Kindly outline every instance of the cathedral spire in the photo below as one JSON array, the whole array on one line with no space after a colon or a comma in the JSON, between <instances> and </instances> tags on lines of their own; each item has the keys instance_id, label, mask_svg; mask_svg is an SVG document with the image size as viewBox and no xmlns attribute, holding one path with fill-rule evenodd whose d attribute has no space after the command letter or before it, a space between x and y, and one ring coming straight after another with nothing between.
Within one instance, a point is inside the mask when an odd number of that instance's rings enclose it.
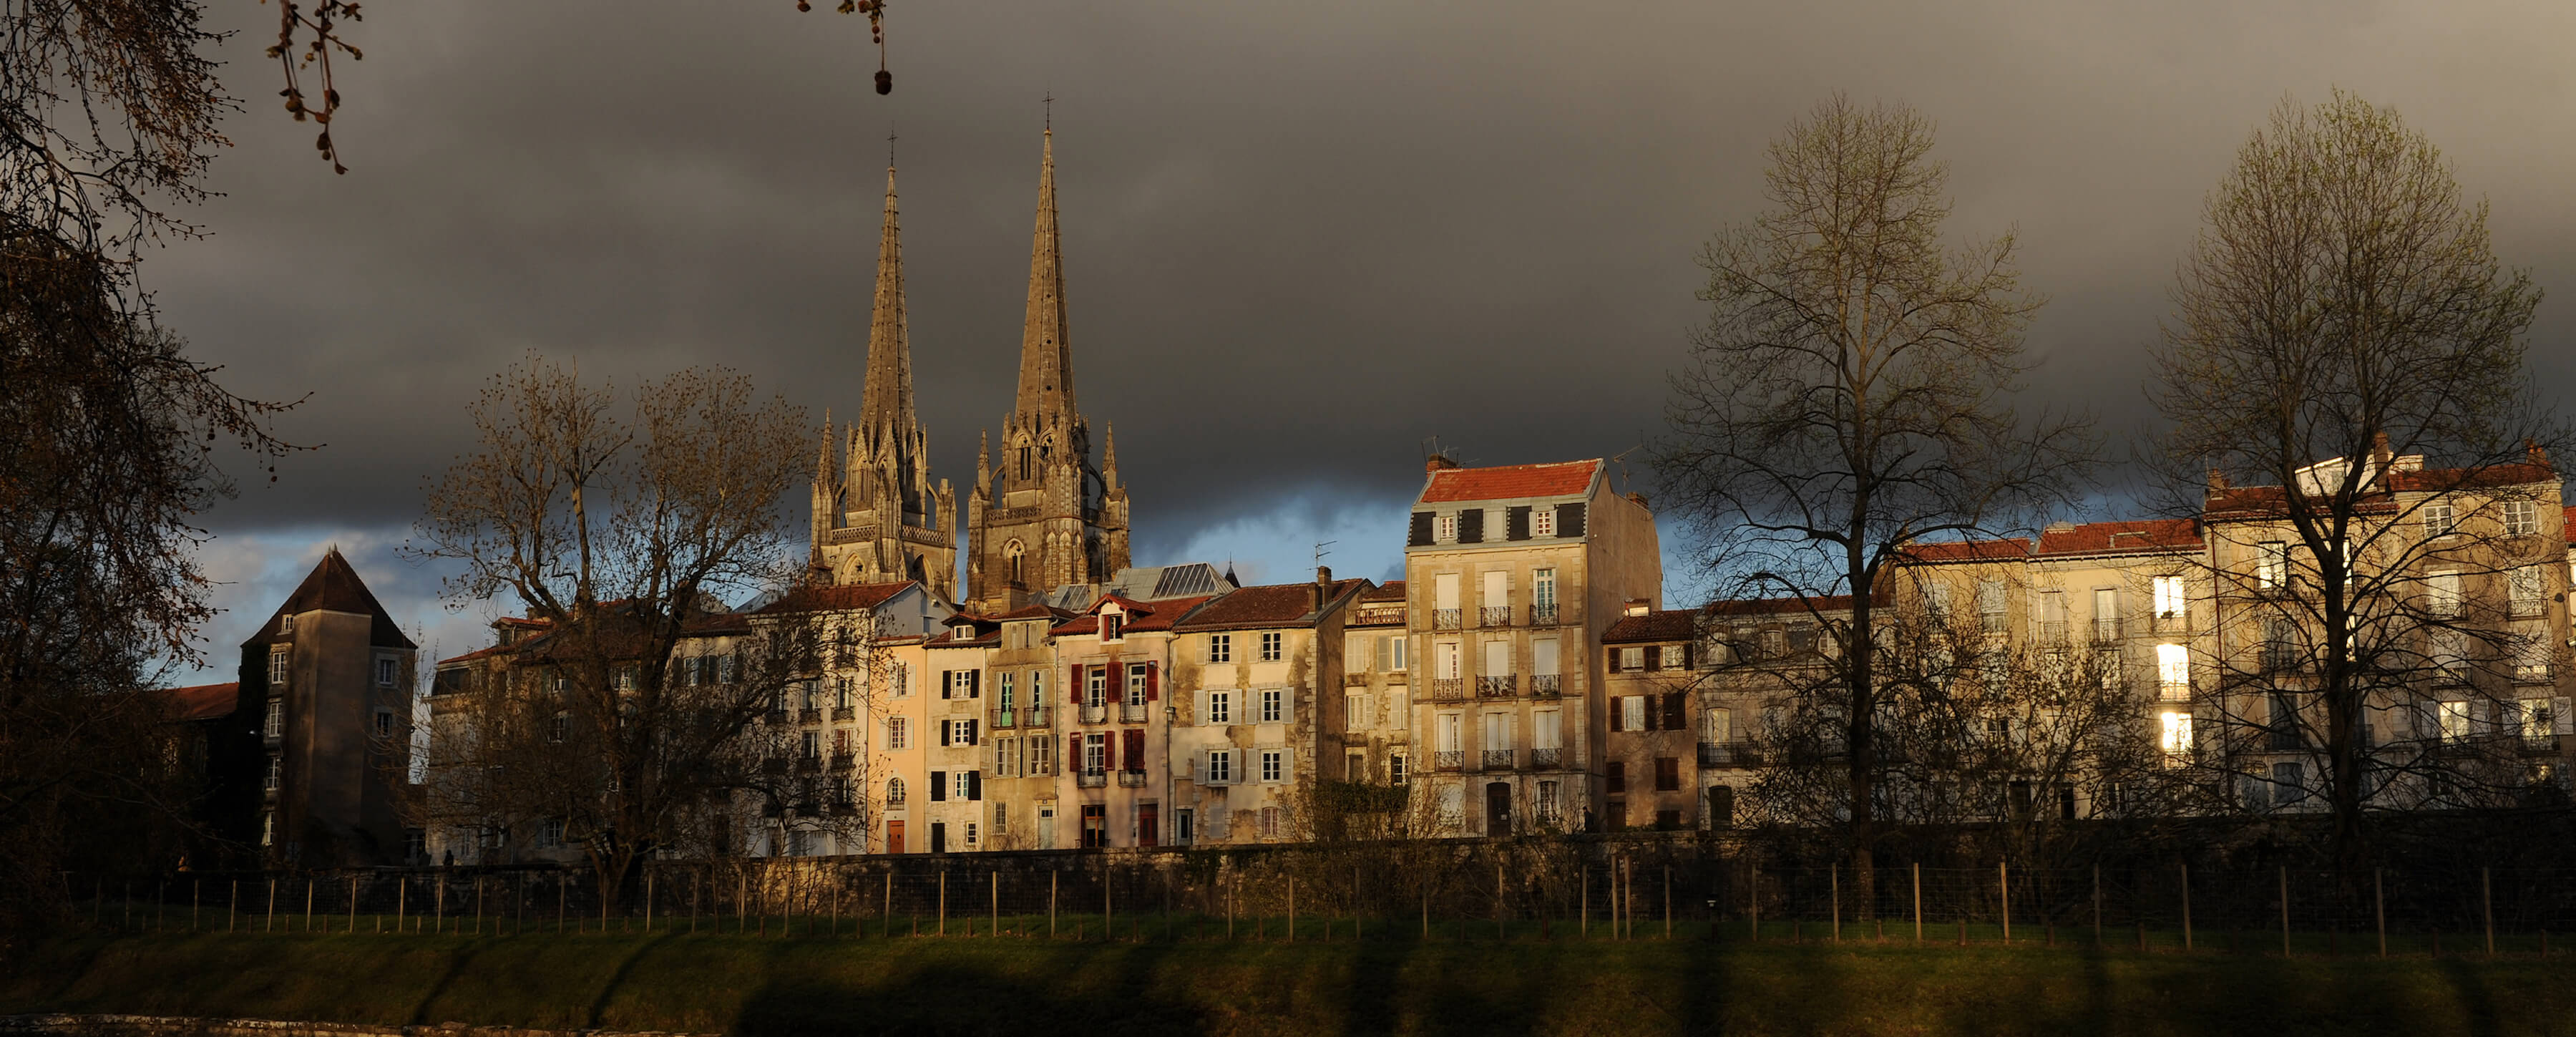
<instances>
[{"instance_id":1,"label":"cathedral spire","mask_svg":"<svg viewBox=\"0 0 2576 1037\"><path fill-rule=\"evenodd\" d=\"M1074 422L1075 407L1052 154L1052 128L1044 136L1038 206L1033 237L1019 381L1014 413L1029 427Z\"/></svg>"},{"instance_id":2,"label":"cathedral spire","mask_svg":"<svg viewBox=\"0 0 2576 1037\"><path fill-rule=\"evenodd\" d=\"M909 440L918 424L914 406L894 170L889 164L868 349L868 366L863 392L862 409L854 427L875 449L884 447L886 431L891 427L899 440Z\"/></svg>"}]
</instances>

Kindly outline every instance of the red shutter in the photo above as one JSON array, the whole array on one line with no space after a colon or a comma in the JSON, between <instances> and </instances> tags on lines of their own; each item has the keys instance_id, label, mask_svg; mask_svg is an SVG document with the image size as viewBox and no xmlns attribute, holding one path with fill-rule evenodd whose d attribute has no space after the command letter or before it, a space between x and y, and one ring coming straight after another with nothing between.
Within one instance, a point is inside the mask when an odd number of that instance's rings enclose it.
<instances>
[{"instance_id":1,"label":"red shutter","mask_svg":"<svg viewBox=\"0 0 2576 1037\"><path fill-rule=\"evenodd\" d=\"M1070 669L1071 678L1068 682L1070 705L1078 706L1082 704L1084 667L1080 664L1074 664Z\"/></svg>"},{"instance_id":2,"label":"red shutter","mask_svg":"<svg viewBox=\"0 0 2576 1037\"><path fill-rule=\"evenodd\" d=\"M1131 729L1125 732L1125 749L1128 762L1128 769L1141 771L1144 766L1145 755L1144 746L1144 731L1137 729Z\"/></svg>"},{"instance_id":3,"label":"red shutter","mask_svg":"<svg viewBox=\"0 0 2576 1037\"><path fill-rule=\"evenodd\" d=\"M1158 663L1148 662L1146 666L1146 695L1149 702L1159 701Z\"/></svg>"},{"instance_id":4,"label":"red shutter","mask_svg":"<svg viewBox=\"0 0 2576 1037\"><path fill-rule=\"evenodd\" d=\"M1104 738L1104 771L1113 771L1117 770L1118 740L1114 738Z\"/></svg>"},{"instance_id":5,"label":"red shutter","mask_svg":"<svg viewBox=\"0 0 2576 1037\"><path fill-rule=\"evenodd\" d=\"M1077 733L1069 735L1068 753L1060 772L1079 772L1081 763L1081 746L1082 736Z\"/></svg>"}]
</instances>

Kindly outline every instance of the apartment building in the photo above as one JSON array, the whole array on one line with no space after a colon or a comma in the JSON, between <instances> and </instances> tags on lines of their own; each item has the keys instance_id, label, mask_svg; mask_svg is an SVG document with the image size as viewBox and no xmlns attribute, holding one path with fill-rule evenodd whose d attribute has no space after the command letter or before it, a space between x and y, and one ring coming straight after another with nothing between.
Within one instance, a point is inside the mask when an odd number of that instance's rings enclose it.
<instances>
[{"instance_id":1,"label":"apartment building","mask_svg":"<svg viewBox=\"0 0 2576 1037\"><path fill-rule=\"evenodd\" d=\"M1361 590L1344 620L1342 725L1326 738L1329 753L1335 734L1340 744L1339 770L1331 775L1347 781L1406 785L1411 772L1410 641L1407 628L1406 583L1399 580Z\"/></svg>"},{"instance_id":2,"label":"apartment building","mask_svg":"<svg viewBox=\"0 0 2576 1037\"><path fill-rule=\"evenodd\" d=\"M1428 783L1442 818L1462 834L1505 835L1537 825L1565 825L1569 816L1606 811L1606 775L1600 751L1608 720L1598 655L1589 649L1635 599L1652 608L1660 596L1660 562L1654 520L1642 497L1612 492L1602 460L1471 469L1435 455L1413 507L1405 564L1416 741L1430 741L1431 767L1412 776Z\"/></svg>"},{"instance_id":3,"label":"apartment building","mask_svg":"<svg viewBox=\"0 0 2576 1037\"><path fill-rule=\"evenodd\" d=\"M789 802L760 804L764 822L749 849L757 855L792 856L876 852L919 852L907 829L916 805L911 794L931 784L932 702L945 686L925 686L924 675L934 673L926 646L955 610L921 581L900 580L873 584L814 585L796 588L731 620L700 623L682 650L681 675L722 667L721 657L735 650L730 637L794 625L815 631L820 649L808 668L780 687L763 717L766 737L796 777Z\"/></svg>"},{"instance_id":4,"label":"apartment building","mask_svg":"<svg viewBox=\"0 0 2576 1037\"><path fill-rule=\"evenodd\" d=\"M1329 569L1319 568L1312 583L1245 587L1211 600L1174 625L1172 681L1178 711L1168 729L1174 841L1186 844L1285 841L1304 837L1299 791L1326 777L1326 760L1336 762L1342 739L1327 734L1344 728L1344 637L1350 605L1372 585L1367 580L1333 580Z\"/></svg>"}]
</instances>

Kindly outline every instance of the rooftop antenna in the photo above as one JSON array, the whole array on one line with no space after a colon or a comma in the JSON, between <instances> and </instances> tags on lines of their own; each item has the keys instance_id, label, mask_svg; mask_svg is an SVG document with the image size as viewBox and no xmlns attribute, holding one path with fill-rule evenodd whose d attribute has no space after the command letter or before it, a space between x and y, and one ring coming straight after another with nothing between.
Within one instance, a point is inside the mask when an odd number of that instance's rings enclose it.
<instances>
[{"instance_id":1,"label":"rooftop antenna","mask_svg":"<svg viewBox=\"0 0 2576 1037\"><path fill-rule=\"evenodd\" d=\"M1322 565L1322 559L1332 553L1329 549L1332 545L1337 544L1338 540L1328 540L1314 544L1314 552L1315 566L1320 569Z\"/></svg>"},{"instance_id":2,"label":"rooftop antenna","mask_svg":"<svg viewBox=\"0 0 2576 1037\"><path fill-rule=\"evenodd\" d=\"M1610 460L1618 465L1619 481L1621 488L1619 492L1626 493L1630 484L1630 474L1625 459L1628 455L1642 448L1643 444L1639 444L1612 456Z\"/></svg>"}]
</instances>

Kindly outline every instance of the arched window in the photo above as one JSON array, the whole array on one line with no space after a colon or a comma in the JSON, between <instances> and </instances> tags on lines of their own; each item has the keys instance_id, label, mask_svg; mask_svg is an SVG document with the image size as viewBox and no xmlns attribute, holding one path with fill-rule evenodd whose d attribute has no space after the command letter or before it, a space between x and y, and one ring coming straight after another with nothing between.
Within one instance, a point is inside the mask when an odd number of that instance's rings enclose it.
<instances>
[{"instance_id":1,"label":"arched window","mask_svg":"<svg viewBox=\"0 0 2576 1037\"><path fill-rule=\"evenodd\" d=\"M886 800L889 809L903 807L906 801L906 791L904 781L899 777L889 778L887 785Z\"/></svg>"},{"instance_id":2,"label":"arched window","mask_svg":"<svg viewBox=\"0 0 2576 1037\"><path fill-rule=\"evenodd\" d=\"M1030 478L1032 473L1032 449L1024 437L1016 447L1017 465L1017 478L1023 480Z\"/></svg>"},{"instance_id":3,"label":"arched window","mask_svg":"<svg viewBox=\"0 0 2576 1037\"><path fill-rule=\"evenodd\" d=\"M1009 581L1015 585L1023 584L1023 564L1025 548L1021 541L1014 539L1006 544L1004 551Z\"/></svg>"}]
</instances>

